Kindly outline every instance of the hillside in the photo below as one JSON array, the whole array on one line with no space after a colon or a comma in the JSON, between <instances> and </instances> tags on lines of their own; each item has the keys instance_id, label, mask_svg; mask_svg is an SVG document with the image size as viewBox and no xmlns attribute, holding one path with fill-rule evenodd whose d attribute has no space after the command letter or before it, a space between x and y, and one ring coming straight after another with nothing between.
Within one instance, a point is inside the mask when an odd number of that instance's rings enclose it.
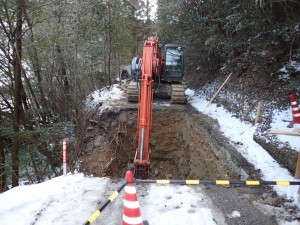
<instances>
[{"instance_id":1,"label":"hillside","mask_svg":"<svg viewBox=\"0 0 300 225\"><path fill-rule=\"evenodd\" d=\"M254 124L256 114L260 100L262 103L262 108L260 120L253 134L253 140L262 147L282 166L288 169L292 176L295 172L299 149L299 144L294 145L290 143L290 138L294 139L294 143L299 143L299 137L295 137L280 135L269 135L267 131L272 130L292 131L292 128L299 128L299 125L293 125L292 112L289 96L293 92L299 100L300 54L290 54L288 46L273 46L269 38L263 39L259 38L260 50L251 49L251 44L249 50L242 52L228 63L224 63L220 69L211 71L208 73L201 71L201 66L197 66L193 65L188 72L193 79L187 82L199 91L199 95L204 95L206 100L210 100L220 86L231 72L232 76L228 82L214 101L219 106L223 107L239 120ZM245 144L238 139L234 143L237 148L241 147ZM263 169L259 169L260 172L269 171L270 167ZM260 152L254 157L262 156ZM282 124L276 126L276 121ZM229 134L223 133L232 137L229 131ZM233 136L239 136L239 134L233 134Z\"/></svg>"},{"instance_id":2,"label":"hillside","mask_svg":"<svg viewBox=\"0 0 300 225\"><path fill-rule=\"evenodd\" d=\"M260 117L260 122L254 136L255 141L262 146L281 164L287 168L293 173L295 172L295 164L299 149L295 149L285 142L272 135L268 135L266 131L270 130L275 116L278 111L290 109L291 105L289 97L290 93L294 93L299 100L300 94L299 90L300 66L300 54L288 55L284 54L289 50L282 46L275 46L269 47L267 40L260 39L260 45L264 46L264 40L266 48L263 48L258 51L253 50L242 53L233 60L228 63L223 64L222 68L208 73L203 73L200 66L188 66L187 73L187 79L190 86L200 90L207 100L211 99L217 90L225 80L228 75L232 73L231 77L214 101L232 113L236 118L254 124L257 110L260 100L262 103L262 109ZM288 130L293 127L292 118L286 118L284 130Z\"/></svg>"}]
</instances>

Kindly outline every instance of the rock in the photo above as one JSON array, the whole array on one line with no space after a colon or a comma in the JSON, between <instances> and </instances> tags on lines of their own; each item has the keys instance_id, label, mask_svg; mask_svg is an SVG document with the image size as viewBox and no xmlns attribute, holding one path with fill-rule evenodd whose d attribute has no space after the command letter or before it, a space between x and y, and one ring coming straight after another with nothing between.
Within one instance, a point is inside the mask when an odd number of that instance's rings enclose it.
<instances>
[{"instance_id":1,"label":"rock","mask_svg":"<svg viewBox=\"0 0 300 225\"><path fill-rule=\"evenodd\" d=\"M172 174L167 174L166 177L168 178L172 178Z\"/></svg>"},{"instance_id":2,"label":"rock","mask_svg":"<svg viewBox=\"0 0 300 225\"><path fill-rule=\"evenodd\" d=\"M87 127L86 130L88 132L92 132L94 129L94 127Z\"/></svg>"},{"instance_id":3,"label":"rock","mask_svg":"<svg viewBox=\"0 0 300 225\"><path fill-rule=\"evenodd\" d=\"M296 219L300 220L300 213L297 213L294 217L294 219Z\"/></svg>"},{"instance_id":4,"label":"rock","mask_svg":"<svg viewBox=\"0 0 300 225\"><path fill-rule=\"evenodd\" d=\"M155 146L157 142L156 140L152 139L150 141L150 145L153 146Z\"/></svg>"},{"instance_id":5,"label":"rock","mask_svg":"<svg viewBox=\"0 0 300 225\"><path fill-rule=\"evenodd\" d=\"M159 174L159 170L156 168L154 172L155 175L153 176L157 176Z\"/></svg>"},{"instance_id":6,"label":"rock","mask_svg":"<svg viewBox=\"0 0 300 225\"><path fill-rule=\"evenodd\" d=\"M278 207L282 206L285 200L284 198L278 197L279 198L275 198L273 201L273 205L277 207Z\"/></svg>"},{"instance_id":7,"label":"rock","mask_svg":"<svg viewBox=\"0 0 300 225\"><path fill-rule=\"evenodd\" d=\"M85 153L90 154L93 152L94 147L93 142L88 142L85 149L84 150Z\"/></svg>"},{"instance_id":8,"label":"rock","mask_svg":"<svg viewBox=\"0 0 300 225\"><path fill-rule=\"evenodd\" d=\"M268 205L273 206L273 199L272 198L268 198L264 200L263 203Z\"/></svg>"},{"instance_id":9,"label":"rock","mask_svg":"<svg viewBox=\"0 0 300 225\"><path fill-rule=\"evenodd\" d=\"M271 197L270 193L264 193L263 192L262 197L264 200L267 199Z\"/></svg>"},{"instance_id":10,"label":"rock","mask_svg":"<svg viewBox=\"0 0 300 225\"><path fill-rule=\"evenodd\" d=\"M293 218L293 217L294 216L285 214L284 216L284 220L289 221L287 222L292 222Z\"/></svg>"},{"instance_id":11,"label":"rock","mask_svg":"<svg viewBox=\"0 0 300 225\"><path fill-rule=\"evenodd\" d=\"M132 163L128 163L127 168L127 170L133 170L134 168L134 164Z\"/></svg>"},{"instance_id":12,"label":"rock","mask_svg":"<svg viewBox=\"0 0 300 225\"><path fill-rule=\"evenodd\" d=\"M98 135L98 137L97 135L94 141L94 147L99 147L103 146L104 138L102 135Z\"/></svg>"},{"instance_id":13,"label":"rock","mask_svg":"<svg viewBox=\"0 0 300 225\"><path fill-rule=\"evenodd\" d=\"M293 128L293 122L291 121L287 126L287 128Z\"/></svg>"}]
</instances>

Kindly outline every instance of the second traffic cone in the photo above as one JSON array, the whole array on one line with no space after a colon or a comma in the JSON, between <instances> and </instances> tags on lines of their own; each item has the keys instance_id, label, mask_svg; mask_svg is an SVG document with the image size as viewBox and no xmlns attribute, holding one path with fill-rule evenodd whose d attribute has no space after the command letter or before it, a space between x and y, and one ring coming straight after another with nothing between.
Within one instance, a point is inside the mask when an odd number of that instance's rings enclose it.
<instances>
[{"instance_id":1,"label":"second traffic cone","mask_svg":"<svg viewBox=\"0 0 300 225\"><path fill-rule=\"evenodd\" d=\"M142 219L136 192L136 189L134 183L128 183L125 188L124 201L123 220L123 225L143 225L143 221ZM133 176L131 171L127 171L126 174L126 178L127 182L133 182L134 180Z\"/></svg>"},{"instance_id":2,"label":"second traffic cone","mask_svg":"<svg viewBox=\"0 0 300 225\"><path fill-rule=\"evenodd\" d=\"M289 98L290 96L290 98L292 110L293 122L293 124L299 124L300 126L300 111L298 106L297 101L294 94L290 94Z\"/></svg>"}]
</instances>

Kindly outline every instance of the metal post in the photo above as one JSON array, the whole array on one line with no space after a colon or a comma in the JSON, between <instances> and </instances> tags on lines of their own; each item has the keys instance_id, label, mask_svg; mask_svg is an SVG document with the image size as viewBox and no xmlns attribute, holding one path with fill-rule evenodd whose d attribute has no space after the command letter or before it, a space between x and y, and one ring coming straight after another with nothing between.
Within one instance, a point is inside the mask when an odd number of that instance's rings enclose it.
<instances>
[{"instance_id":1,"label":"metal post","mask_svg":"<svg viewBox=\"0 0 300 225\"><path fill-rule=\"evenodd\" d=\"M65 139L63 139L63 175L66 175L67 173L67 140Z\"/></svg>"},{"instance_id":2,"label":"metal post","mask_svg":"<svg viewBox=\"0 0 300 225\"><path fill-rule=\"evenodd\" d=\"M144 138L145 132L145 128L142 128L141 144L140 151L140 161L144 160L143 159L144 144Z\"/></svg>"}]
</instances>

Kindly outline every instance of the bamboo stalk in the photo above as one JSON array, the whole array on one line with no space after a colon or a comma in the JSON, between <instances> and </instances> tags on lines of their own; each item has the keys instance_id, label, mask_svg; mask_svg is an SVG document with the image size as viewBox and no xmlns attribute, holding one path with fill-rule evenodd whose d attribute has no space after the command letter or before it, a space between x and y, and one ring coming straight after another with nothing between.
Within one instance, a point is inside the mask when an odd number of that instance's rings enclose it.
<instances>
[{"instance_id":1,"label":"bamboo stalk","mask_svg":"<svg viewBox=\"0 0 300 225\"><path fill-rule=\"evenodd\" d=\"M208 107L212 102L217 95L226 83L229 79L232 74L231 72L229 75L220 87L216 93L211 99L207 105L206 107Z\"/></svg>"}]
</instances>

